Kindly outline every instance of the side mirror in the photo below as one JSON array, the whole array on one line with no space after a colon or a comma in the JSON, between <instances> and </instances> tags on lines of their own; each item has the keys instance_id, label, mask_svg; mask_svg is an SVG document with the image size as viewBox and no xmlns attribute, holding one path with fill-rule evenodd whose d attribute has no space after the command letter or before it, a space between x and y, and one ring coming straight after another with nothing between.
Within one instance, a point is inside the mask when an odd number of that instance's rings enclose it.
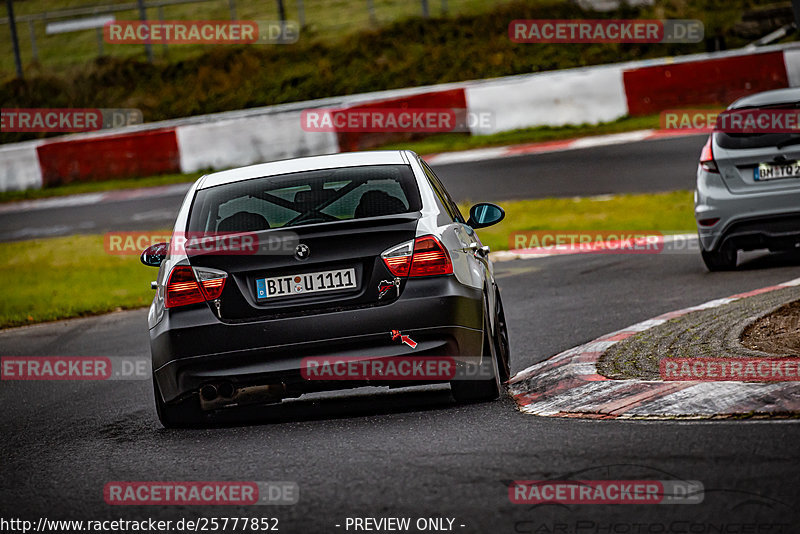
<instances>
[{"instance_id":1,"label":"side mirror","mask_svg":"<svg viewBox=\"0 0 800 534\"><path fill-rule=\"evenodd\" d=\"M469 218L466 224L475 229L491 226L498 223L504 219L505 213L501 207L491 203L480 203L475 205L470 209Z\"/></svg>"},{"instance_id":2,"label":"side mirror","mask_svg":"<svg viewBox=\"0 0 800 534\"><path fill-rule=\"evenodd\" d=\"M169 246L168 243L158 243L150 246L143 251L140 257L140 261L145 265L155 267L159 267L166 257L168 253Z\"/></svg>"}]
</instances>

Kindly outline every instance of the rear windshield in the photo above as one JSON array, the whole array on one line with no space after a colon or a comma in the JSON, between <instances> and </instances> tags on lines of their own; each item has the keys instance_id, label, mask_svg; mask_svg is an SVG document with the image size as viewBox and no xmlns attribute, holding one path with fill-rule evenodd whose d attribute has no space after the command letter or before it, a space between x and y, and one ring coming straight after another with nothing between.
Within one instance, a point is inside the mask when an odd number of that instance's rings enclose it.
<instances>
[{"instance_id":1,"label":"rear windshield","mask_svg":"<svg viewBox=\"0 0 800 534\"><path fill-rule=\"evenodd\" d=\"M730 149L748 149L783 146L785 144L789 145L800 144L800 134L796 133L738 133L714 132L716 144L723 148ZM773 106L764 106L756 108L738 108L744 110L756 109L769 110L795 110L800 109L800 103L785 103Z\"/></svg>"},{"instance_id":2,"label":"rear windshield","mask_svg":"<svg viewBox=\"0 0 800 534\"><path fill-rule=\"evenodd\" d=\"M198 190L190 215L188 231L205 233L257 231L310 224L398 214L421 210L420 196L411 168L406 165L377 165L319 170L265 177Z\"/></svg>"}]
</instances>

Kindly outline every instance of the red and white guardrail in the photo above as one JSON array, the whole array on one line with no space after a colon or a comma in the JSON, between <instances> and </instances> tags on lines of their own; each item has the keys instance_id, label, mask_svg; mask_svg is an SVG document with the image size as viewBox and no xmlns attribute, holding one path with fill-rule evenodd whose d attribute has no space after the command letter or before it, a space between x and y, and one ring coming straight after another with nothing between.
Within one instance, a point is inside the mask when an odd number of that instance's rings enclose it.
<instances>
[{"instance_id":1,"label":"red and white guardrail","mask_svg":"<svg viewBox=\"0 0 800 534\"><path fill-rule=\"evenodd\" d=\"M150 123L120 129L78 134L0 146L0 191L39 188L44 185L225 168L294 157L370 148L386 141L405 139L407 134L307 131L301 123L302 111L312 108L356 109L385 108L449 108L490 115L492 120L469 125L470 134L489 134L521 128L607 122L628 115L637 116L657 113L662 110L701 105L726 104L742 96L764 90L800 86L800 46L780 45L751 50L739 50L624 63L356 95Z\"/></svg>"}]
</instances>

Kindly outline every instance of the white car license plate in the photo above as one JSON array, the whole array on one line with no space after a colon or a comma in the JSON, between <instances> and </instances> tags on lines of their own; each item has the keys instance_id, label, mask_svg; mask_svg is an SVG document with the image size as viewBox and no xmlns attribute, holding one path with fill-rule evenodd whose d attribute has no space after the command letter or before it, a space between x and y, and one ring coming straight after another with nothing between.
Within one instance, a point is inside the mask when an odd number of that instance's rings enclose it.
<instances>
[{"instance_id":1,"label":"white car license plate","mask_svg":"<svg viewBox=\"0 0 800 534\"><path fill-rule=\"evenodd\" d=\"M258 279L256 281L256 295L258 299L262 299L287 296L355 288L357 287L355 272L354 268L324 271Z\"/></svg>"},{"instance_id":2,"label":"white car license plate","mask_svg":"<svg viewBox=\"0 0 800 534\"><path fill-rule=\"evenodd\" d=\"M754 170L754 181L764 181L776 179L791 178L800 178L800 163L796 162L791 162L784 164L769 164L763 163L757 166Z\"/></svg>"}]
</instances>

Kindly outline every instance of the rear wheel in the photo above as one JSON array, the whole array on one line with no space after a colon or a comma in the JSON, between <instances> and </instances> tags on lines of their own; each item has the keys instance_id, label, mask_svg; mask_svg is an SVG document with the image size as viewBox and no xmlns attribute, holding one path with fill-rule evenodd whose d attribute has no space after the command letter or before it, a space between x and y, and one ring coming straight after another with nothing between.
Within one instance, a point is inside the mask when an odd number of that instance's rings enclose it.
<instances>
[{"instance_id":1,"label":"rear wheel","mask_svg":"<svg viewBox=\"0 0 800 534\"><path fill-rule=\"evenodd\" d=\"M463 377L450 382L452 395L457 402L467 403L472 402L490 401L498 398L503 387L500 380L501 373L498 367L498 360L494 341L487 316L484 322L483 355L480 371L484 375L487 366L490 377L480 378Z\"/></svg>"},{"instance_id":2,"label":"rear wheel","mask_svg":"<svg viewBox=\"0 0 800 534\"><path fill-rule=\"evenodd\" d=\"M738 257L738 250L726 247L716 251L711 251L701 250L701 255L704 262L709 271L713 272L720 271L728 271L736 268Z\"/></svg>"},{"instance_id":3,"label":"rear wheel","mask_svg":"<svg viewBox=\"0 0 800 534\"><path fill-rule=\"evenodd\" d=\"M501 382L505 382L509 380L510 376L510 347L506 322L504 314L504 310L499 292L496 288L495 313L496 323L495 342L498 361L499 377Z\"/></svg>"}]
</instances>

